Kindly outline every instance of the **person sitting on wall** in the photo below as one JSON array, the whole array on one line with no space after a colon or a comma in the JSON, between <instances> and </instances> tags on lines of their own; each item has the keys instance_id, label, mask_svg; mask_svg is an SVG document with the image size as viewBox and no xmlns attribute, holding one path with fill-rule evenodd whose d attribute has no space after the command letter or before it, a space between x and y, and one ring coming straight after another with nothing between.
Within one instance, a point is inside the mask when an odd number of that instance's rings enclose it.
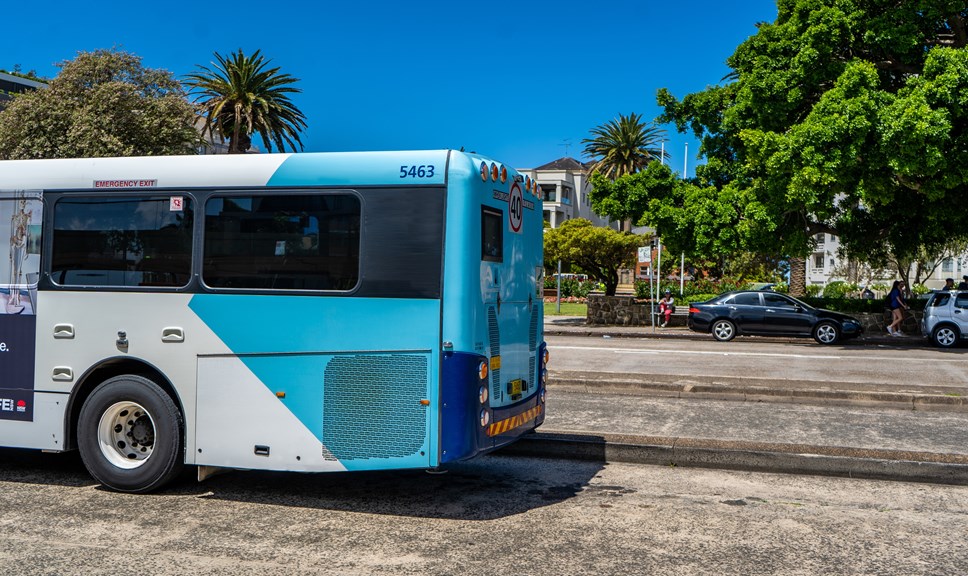
<instances>
[{"instance_id":1,"label":"person sitting on wall","mask_svg":"<svg viewBox=\"0 0 968 576\"><path fill-rule=\"evenodd\" d=\"M963 281L958 284L957 289L960 290L968 290L968 275L964 275L963 277Z\"/></svg>"},{"instance_id":2,"label":"person sitting on wall","mask_svg":"<svg viewBox=\"0 0 968 576\"><path fill-rule=\"evenodd\" d=\"M665 290L664 296L660 302L659 312L663 320L661 327L666 327L671 317L675 310L674 300L670 290Z\"/></svg>"}]
</instances>

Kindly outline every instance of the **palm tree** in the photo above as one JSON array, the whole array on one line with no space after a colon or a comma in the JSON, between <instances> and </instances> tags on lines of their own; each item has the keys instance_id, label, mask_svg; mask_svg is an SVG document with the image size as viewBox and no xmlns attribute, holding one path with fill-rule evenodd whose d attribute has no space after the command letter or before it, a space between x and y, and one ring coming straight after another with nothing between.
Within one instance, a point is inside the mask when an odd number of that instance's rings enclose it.
<instances>
[{"instance_id":1,"label":"palm tree","mask_svg":"<svg viewBox=\"0 0 968 576\"><path fill-rule=\"evenodd\" d=\"M607 177L613 180L621 176L639 171L652 161L668 155L663 153L660 143L664 140L665 132L650 122L643 122L641 115L633 113L628 116L623 115L591 130L593 137L581 140L585 145L584 154L594 160L592 170L601 172Z\"/></svg>"},{"instance_id":2,"label":"palm tree","mask_svg":"<svg viewBox=\"0 0 968 576\"><path fill-rule=\"evenodd\" d=\"M229 140L229 153L243 153L250 147L252 133L259 133L267 151L271 152L274 144L279 151L285 151L286 145L294 151L303 147L298 133L306 127L305 116L290 100L289 94L302 92L292 86L298 79L279 71L279 67L269 68L269 62L257 51L248 57L240 49L228 57L215 53L216 64L211 68L199 65L200 71L186 76L185 84L190 88L189 93L195 97L194 103L200 117L204 118L203 137L206 133L214 138L217 134L220 141Z\"/></svg>"}]
</instances>

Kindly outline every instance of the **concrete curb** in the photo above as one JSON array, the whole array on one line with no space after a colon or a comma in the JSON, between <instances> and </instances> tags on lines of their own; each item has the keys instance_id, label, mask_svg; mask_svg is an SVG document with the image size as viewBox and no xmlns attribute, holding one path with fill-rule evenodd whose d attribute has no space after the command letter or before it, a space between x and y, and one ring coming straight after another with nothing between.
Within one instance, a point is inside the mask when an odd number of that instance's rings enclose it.
<instances>
[{"instance_id":1,"label":"concrete curb","mask_svg":"<svg viewBox=\"0 0 968 576\"><path fill-rule=\"evenodd\" d=\"M968 412L968 388L955 386L925 386L920 390L912 390L910 386L847 382L821 382L801 380L781 380L754 378L685 376L660 374L597 373L574 371L551 371L549 375L549 389L568 388L590 392L603 389L618 392L698 400L722 400L756 402L779 402L830 405L872 406L910 410Z\"/></svg>"},{"instance_id":2,"label":"concrete curb","mask_svg":"<svg viewBox=\"0 0 968 576\"><path fill-rule=\"evenodd\" d=\"M502 454L594 461L709 468L780 473L804 474L962 485L968 485L968 455L791 444L670 437L656 437L559 431L544 431L524 436L517 442L501 450Z\"/></svg>"}]
</instances>

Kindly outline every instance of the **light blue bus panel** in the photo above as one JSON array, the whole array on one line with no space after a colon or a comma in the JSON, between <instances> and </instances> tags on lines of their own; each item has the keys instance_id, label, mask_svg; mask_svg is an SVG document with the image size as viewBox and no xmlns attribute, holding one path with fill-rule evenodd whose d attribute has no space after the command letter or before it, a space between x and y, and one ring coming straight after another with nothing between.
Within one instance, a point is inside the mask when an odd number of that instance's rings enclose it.
<instances>
[{"instance_id":1,"label":"light blue bus panel","mask_svg":"<svg viewBox=\"0 0 968 576\"><path fill-rule=\"evenodd\" d=\"M507 444L540 425L544 420L543 275L543 218L536 185L510 169L482 156L454 154L451 159L447 216L447 252L445 258L445 283L444 302L444 340L453 342L452 354L445 352L443 362L445 403L442 409L442 462L460 460Z\"/></svg>"},{"instance_id":2,"label":"light blue bus panel","mask_svg":"<svg viewBox=\"0 0 968 576\"><path fill-rule=\"evenodd\" d=\"M288 470L347 470L430 467L436 465L436 421L431 406L437 403L439 363L439 303L433 300L419 300L203 295L194 296L190 307L235 354L198 357L197 463L212 466Z\"/></svg>"}]
</instances>

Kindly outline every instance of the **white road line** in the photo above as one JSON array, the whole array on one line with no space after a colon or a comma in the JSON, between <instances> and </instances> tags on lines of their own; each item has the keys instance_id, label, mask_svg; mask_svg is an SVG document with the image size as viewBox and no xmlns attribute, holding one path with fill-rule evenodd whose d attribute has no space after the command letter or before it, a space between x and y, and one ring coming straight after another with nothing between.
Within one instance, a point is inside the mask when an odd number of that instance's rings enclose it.
<instances>
[{"instance_id":1,"label":"white road line","mask_svg":"<svg viewBox=\"0 0 968 576\"><path fill-rule=\"evenodd\" d=\"M638 349L570 346L560 346L552 345L548 348L553 352L559 350L601 351L622 354L648 354L652 355L661 354L697 355L716 356L797 358L808 359L835 360L860 360L865 362L874 361L921 362L968 363L968 358L962 359L936 358L923 358L895 356L848 356L781 353L751 352L731 352L661 349Z\"/></svg>"}]
</instances>

